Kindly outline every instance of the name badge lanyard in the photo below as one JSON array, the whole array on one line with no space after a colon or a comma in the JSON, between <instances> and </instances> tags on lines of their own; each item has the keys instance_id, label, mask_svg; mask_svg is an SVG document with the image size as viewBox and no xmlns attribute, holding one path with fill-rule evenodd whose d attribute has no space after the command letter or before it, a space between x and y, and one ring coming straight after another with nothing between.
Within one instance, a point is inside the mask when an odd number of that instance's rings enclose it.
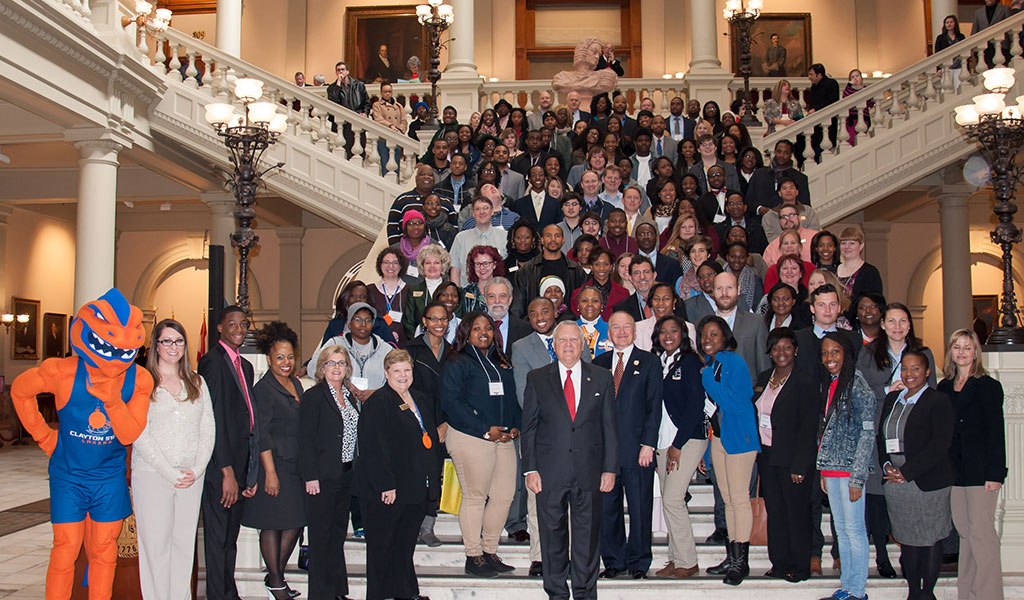
<instances>
[{"instance_id":1,"label":"name badge lanyard","mask_svg":"<svg viewBox=\"0 0 1024 600\"><path fill-rule=\"evenodd\" d=\"M503 396L504 392L503 383L497 366L493 364L489 357L485 355L481 358L482 352L474 346L474 353L488 381L489 395L493 397L496 396ZM484 360L489 364L494 371L497 378L496 382L491 380L490 372L484 364ZM504 421L504 416L503 412L504 404L499 405L499 414L502 421Z\"/></svg>"},{"instance_id":2,"label":"name badge lanyard","mask_svg":"<svg viewBox=\"0 0 1024 600\"><path fill-rule=\"evenodd\" d=\"M902 453L899 438L900 424L905 414L908 404L901 402L897 402L900 406L900 413L897 418L895 430L890 436L890 425L891 419L895 410L890 413L886 421L885 431L886 437L886 451L890 453Z\"/></svg>"},{"instance_id":3,"label":"name badge lanyard","mask_svg":"<svg viewBox=\"0 0 1024 600\"><path fill-rule=\"evenodd\" d=\"M422 436L421 440L424 447L429 450L432 446L432 442L425 428L423 420L418 407L414 404L408 405L416 418L421 430Z\"/></svg>"}]
</instances>

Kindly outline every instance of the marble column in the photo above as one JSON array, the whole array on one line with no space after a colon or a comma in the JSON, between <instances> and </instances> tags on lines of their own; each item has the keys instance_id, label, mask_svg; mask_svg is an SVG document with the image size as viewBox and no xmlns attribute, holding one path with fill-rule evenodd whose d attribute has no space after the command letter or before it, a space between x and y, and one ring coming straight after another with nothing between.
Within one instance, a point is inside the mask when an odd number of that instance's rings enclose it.
<instances>
[{"instance_id":1,"label":"marble column","mask_svg":"<svg viewBox=\"0 0 1024 600\"><path fill-rule=\"evenodd\" d=\"M728 87L734 76L723 68L718 53L718 28L728 26L717 9L715 0L690 0L690 12L691 58L685 80L688 98L698 98L702 103L712 100L716 101L724 112L731 102Z\"/></svg>"},{"instance_id":2,"label":"marble column","mask_svg":"<svg viewBox=\"0 0 1024 600\"><path fill-rule=\"evenodd\" d=\"M95 139L78 141L73 144L80 154L78 200L77 206L74 305L75 309L100 296L114 286L116 188L117 184L118 152L125 146L113 140Z\"/></svg>"},{"instance_id":3,"label":"marble column","mask_svg":"<svg viewBox=\"0 0 1024 600\"><path fill-rule=\"evenodd\" d=\"M302 295L302 243L305 230L301 227L275 229L279 245L279 301L278 318L287 323L295 331L301 333Z\"/></svg>"},{"instance_id":4,"label":"marble column","mask_svg":"<svg viewBox=\"0 0 1024 600\"><path fill-rule=\"evenodd\" d=\"M449 30L451 41L449 45L448 62L444 74L465 73L478 78L477 66L475 62L474 35L474 0L450 0L454 13L454 20Z\"/></svg>"},{"instance_id":5,"label":"marble column","mask_svg":"<svg viewBox=\"0 0 1024 600\"><path fill-rule=\"evenodd\" d=\"M454 20L447 34L450 38L447 64L444 69L443 75L438 83L439 106L453 105L458 112L460 121L468 122L470 114L479 110L479 101L481 80L475 62L474 31L475 27L474 0L448 0L453 9ZM425 64L423 69L429 69L429 64Z\"/></svg>"},{"instance_id":6,"label":"marble column","mask_svg":"<svg viewBox=\"0 0 1024 600\"><path fill-rule=\"evenodd\" d=\"M866 221L861 224L865 237L864 259L878 269L882 280L884 289L890 289L888 277L888 240L892 225L889 221Z\"/></svg>"},{"instance_id":7,"label":"marble column","mask_svg":"<svg viewBox=\"0 0 1024 600\"><path fill-rule=\"evenodd\" d=\"M942 192L936 195L940 208L943 309L943 340L947 340L954 331L961 328L970 328L972 323L971 265L970 233L968 203L971 194L965 190L953 191L947 187Z\"/></svg>"},{"instance_id":8,"label":"marble column","mask_svg":"<svg viewBox=\"0 0 1024 600\"><path fill-rule=\"evenodd\" d=\"M238 262L236 252L232 246L230 236L234 232L236 225L233 215L235 202L233 194L226 192L212 192L200 194L201 199L211 210L210 233L210 244L224 246L224 294L228 304L235 304L237 292L236 275Z\"/></svg>"},{"instance_id":9,"label":"marble column","mask_svg":"<svg viewBox=\"0 0 1024 600\"><path fill-rule=\"evenodd\" d=\"M691 0L690 5L691 29L691 52L690 71L720 71L722 66L718 56L718 44L717 35L718 21L721 16L717 11L715 0Z\"/></svg>"},{"instance_id":10,"label":"marble column","mask_svg":"<svg viewBox=\"0 0 1024 600\"><path fill-rule=\"evenodd\" d=\"M931 21L932 29L930 42L933 43L936 38L943 30L943 22L946 16L959 14L958 4L958 0L931 0ZM961 29L966 35L969 25L961 23Z\"/></svg>"},{"instance_id":11,"label":"marble column","mask_svg":"<svg viewBox=\"0 0 1024 600\"><path fill-rule=\"evenodd\" d=\"M0 202L0 253L4 258L0 260L0 310L11 311L13 307L9 302L10 295L8 293L6 267L7 260L14 256L7 247L8 220L13 210L12 206ZM6 368L10 359L8 351L0 352L0 372L7 373L12 371ZM6 328L0 327L0 331L8 335L0 338L5 342L10 338ZM10 381L6 381L6 385L10 385ZM0 389L0 396L4 390Z\"/></svg>"},{"instance_id":12,"label":"marble column","mask_svg":"<svg viewBox=\"0 0 1024 600\"><path fill-rule=\"evenodd\" d=\"M241 43L242 13L242 0L217 0L216 9L216 44L219 49L235 57L240 57Z\"/></svg>"}]
</instances>

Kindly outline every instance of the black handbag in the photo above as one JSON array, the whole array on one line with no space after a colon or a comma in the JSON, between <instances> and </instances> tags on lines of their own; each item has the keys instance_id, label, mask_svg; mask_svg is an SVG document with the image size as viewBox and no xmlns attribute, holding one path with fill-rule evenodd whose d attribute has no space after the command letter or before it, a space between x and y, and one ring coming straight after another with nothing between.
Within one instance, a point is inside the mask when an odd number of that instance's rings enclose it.
<instances>
[{"instance_id":1,"label":"black handbag","mask_svg":"<svg viewBox=\"0 0 1024 600\"><path fill-rule=\"evenodd\" d=\"M297 561L297 565L300 569L308 571L309 559L309 546L304 543L304 533L305 529L304 527L300 533L299 546L299 551Z\"/></svg>"}]
</instances>

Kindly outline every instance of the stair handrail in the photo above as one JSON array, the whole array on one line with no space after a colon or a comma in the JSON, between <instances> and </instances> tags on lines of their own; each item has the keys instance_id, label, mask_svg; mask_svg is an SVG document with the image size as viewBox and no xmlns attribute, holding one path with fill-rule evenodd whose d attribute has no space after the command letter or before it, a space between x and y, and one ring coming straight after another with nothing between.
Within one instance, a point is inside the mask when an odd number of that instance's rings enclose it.
<instances>
[{"instance_id":1,"label":"stair handrail","mask_svg":"<svg viewBox=\"0 0 1024 600\"><path fill-rule=\"evenodd\" d=\"M910 101L920 101L916 96L929 100L955 88L949 74L956 59L960 59L961 69L959 76L961 85L976 85L979 72L977 64L974 72L970 72L968 60L976 49L980 65L982 50L994 41L1000 46L1007 33L1011 33L1011 63L1024 62L1018 34L1024 25L1024 12L1013 16L925 58L876 83L866 85L863 89L801 119L789 126L765 136L759 144L766 156L771 156L775 143L783 139L794 139L798 134L810 135L815 127L825 126L838 117L845 121L851 110L867 111L872 121L869 127L863 118L858 118L858 132L873 134L876 112L886 112L895 117L905 114L906 108L903 95ZM996 66L1005 66L1002 51L996 51L993 59ZM844 140L845 127L839 127L839 141L848 141L848 133ZM826 135L822 150L834 149ZM936 73L939 77L940 87L935 87ZM918 85L926 87L920 93L915 89Z\"/></svg>"},{"instance_id":2,"label":"stair handrail","mask_svg":"<svg viewBox=\"0 0 1024 600\"><path fill-rule=\"evenodd\" d=\"M233 56L173 28L169 28L158 42L153 59L156 67L163 69L163 40L172 46L165 77L177 78L176 70L182 66L176 48L184 48L188 62L183 81L193 87L200 87L196 78L199 72L195 64L197 56L208 65L202 77L202 86L209 86L212 98L230 95L230 77L251 77L264 81L264 96L272 102L285 104L289 121L289 130L296 135L308 134L313 145L326 141L328 150L334 151L345 146L341 133L344 124L350 125L354 133L353 156L347 160L368 170L379 169L379 158L376 141L383 140L391 151L397 147L402 148L402 164L400 169L394 162L394 152L389 153L391 159L387 166L388 176L394 183L404 183L410 178L415 160L420 150L420 143L404 133L400 133L302 88L266 70ZM338 131L333 133L330 116L337 125ZM362 145L361 136L366 135L366 146Z\"/></svg>"}]
</instances>

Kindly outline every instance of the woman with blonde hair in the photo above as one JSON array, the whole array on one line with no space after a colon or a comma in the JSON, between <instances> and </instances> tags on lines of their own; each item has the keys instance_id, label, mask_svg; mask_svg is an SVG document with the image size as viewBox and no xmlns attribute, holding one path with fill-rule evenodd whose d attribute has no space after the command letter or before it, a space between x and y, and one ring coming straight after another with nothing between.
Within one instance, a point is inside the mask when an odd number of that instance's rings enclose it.
<instances>
[{"instance_id":1,"label":"woman with blonde hair","mask_svg":"<svg viewBox=\"0 0 1024 600\"><path fill-rule=\"evenodd\" d=\"M353 371L350 353L342 345L332 344L322 349L316 360L314 374L318 383L303 394L299 410L299 449L298 470L305 487L305 504L309 535L309 595L311 599L346 597L349 591L344 549L352 496L352 479L360 413L359 402L349 390L349 382Z\"/></svg>"},{"instance_id":2,"label":"woman with blonde hair","mask_svg":"<svg viewBox=\"0 0 1024 600\"><path fill-rule=\"evenodd\" d=\"M936 388L952 399L955 416L954 434L950 450L956 469L956 477L951 492L952 519L960 538L958 589L959 597L1000 600L1003 596L999 537L993 524L1000 489L1007 475L1003 405L1004 393L1000 382L989 376L982 363L982 346L977 336L971 329L959 329L952 334L946 349L942 380Z\"/></svg>"},{"instance_id":3,"label":"woman with blonde hair","mask_svg":"<svg viewBox=\"0 0 1024 600\"><path fill-rule=\"evenodd\" d=\"M836 270L837 275L844 286L846 294L850 297L858 297L868 291L883 293L883 283L879 272L877 268L864 260L863 253L865 239L863 231L858 227L851 226L844 229L839 236L840 245L839 249L842 259Z\"/></svg>"},{"instance_id":4,"label":"woman with blonde hair","mask_svg":"<svg viewBox=\"0 0 1024 600\"><path fill-rule=\"evenodd\" d=\"M140 585L146 599L179 600L190 597L190 585L199 512L203 488L202 479L213 450L215 438L215 426L210 393L205 382L191 367L185 329L177 320L164 319L154 327L146 366L155 381L146 427L133 446L131 485L138 531Z\"/></svg>"},{"instance_id":5,"label":"woman with blonde hair","mask_svg":"<svg viewBox=\"0 0 1024 600\"><path fill-rule=\"evenodd\" d=\"M791 95L792 91L790 82L786 79L779 79L773 89L771 98L764 103L764 117L768 125L767 134L774 133L777 129L789 126L804 116L798 95Z\"/></svg>"}]
</instances>

